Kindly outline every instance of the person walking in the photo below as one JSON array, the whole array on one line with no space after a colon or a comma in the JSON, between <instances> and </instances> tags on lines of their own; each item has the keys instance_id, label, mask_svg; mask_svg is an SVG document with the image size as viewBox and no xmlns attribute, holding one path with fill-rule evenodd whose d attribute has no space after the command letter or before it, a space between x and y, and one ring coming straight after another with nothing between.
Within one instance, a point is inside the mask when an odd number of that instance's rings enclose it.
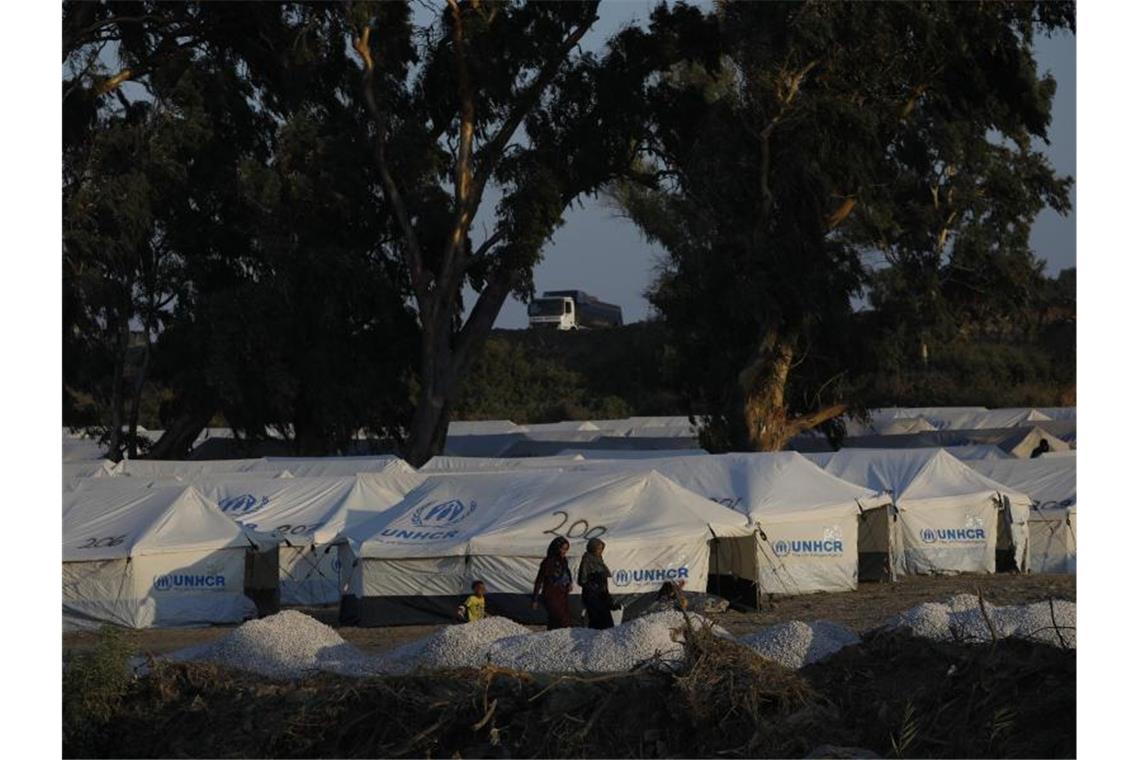
<instances>
[{"instance_id":1,"label":"person walking","mask_svg":"<svg viewBox=\"0 0 1140 760\"><path fill-rule=\"evenodd\" d=\"M606 544L598 538L591 538L587 544L587 551L583 556L578 569L578 583L582 589L582 599L588 618L588 627L592 629L606 629L614 627L612 610L617 609L609 590L608 583L611 573L602 557Z\"/></svg>"},{"instance_id":2,"label":"person walking","mask_svg":"<svg viewBox=\"0 0 1140 760\"><path fill-rule=\"evenodd\" d=\"M538 609L540 596L546 608L548 618L547 623L548 630L571 627L571 618L569 604L569 596L572 580L566 556L571 546L567 538L559 537L553 540L548 547L546 557L542 560L534 585L531 609Z\"/></svg>"}]
</instances>

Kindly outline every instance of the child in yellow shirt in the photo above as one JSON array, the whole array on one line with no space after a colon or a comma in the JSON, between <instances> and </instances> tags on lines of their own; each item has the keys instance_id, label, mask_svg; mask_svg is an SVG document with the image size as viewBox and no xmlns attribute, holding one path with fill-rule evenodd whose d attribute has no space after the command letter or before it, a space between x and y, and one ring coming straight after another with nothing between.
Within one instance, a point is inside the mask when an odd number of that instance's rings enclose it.
<instances>
[{"instance_id":1,"label":"child in yellow shirt","mask_svg":"<svg viewBox=\"0 0 1140 760\"><path fill-rule=\"evenodd\" d=\"M485 586L484 582L477 580L472 583L472 594L457 608L457 615L460 620L466 622L474 622L486 618L485 599Z\"/></svg>"}]
</instances>

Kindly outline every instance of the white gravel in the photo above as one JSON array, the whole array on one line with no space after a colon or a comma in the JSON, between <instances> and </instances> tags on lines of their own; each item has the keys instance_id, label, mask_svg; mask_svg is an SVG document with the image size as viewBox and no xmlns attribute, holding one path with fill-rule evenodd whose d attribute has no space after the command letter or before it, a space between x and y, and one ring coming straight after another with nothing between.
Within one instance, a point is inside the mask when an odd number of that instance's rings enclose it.
<instances>
[{"instance_id":1,"label":"white gravel","mask_svg":"<svg viewBox=\"0 0 1140 760\"><path fill-rule=\"evenodd\" d=\"M905 611L890 621L887 627L909 630L917 636L943 641L987 642L992 640L992 634L983 617L976 595L959 594L942 603L925 603ZM1076 604L1065 600L1054 600L1051 614L1048 600L1025 605L997 606L986 603L986 612L999 638L1013 637L1027 639L1057 646L1076 648ZM1052 621L1055 615L1056 627Z\"/></svg>"},{"instance_id":2,"label":"white gravel","mask_svg":"<svg viewBox=\"0 0 1140 760\"><path fill-rule=\"evenodd\" d=\"M601 673L627 671L642 663L655 659L667 666L679 665L683 654L684 615L677 611L665 611L642 616L622 625L601 631L584 628L561 629L502 639L491 646L489 656L491 663L528 672L560 673L567 672L582 672ZM707 621L702 616L690 614L689 618L695 626ZM724 629L717 627L713 630L719 635L730 636Z\"/></svg>"},{"instance_id":3,"label":"white gravel","mask_svg":"<svg viewBox=\"0 0 1140 760\"><path fill-rule=\"evenodd\" d=\"M504 638L530 635L529 629L506 618L493 616L479 621L445 627L428 636L393 649L375 659L374 666L379 673L402 674L417 669L429 670L464 667L480 667L488 662L489 651L493 644Z\"/></svg>"},{"instance_id":4,"label":"white gravel","mask_svg":"<svg viewBox=\"0 0 1140 760\"><path fill-rule=\"evenodd\" d=\"M808 623L796 621L774 625L738 639L742 643L756 651L761 655L791 669L797 669L825 658L845 647L860 642L860 637L854 631L840 624L824 620Z\"/></svg>"},{"instance_id":5,"label":"white gravel","mask_svg":"<svg viewBox=\"0 0 1140 760\"><path fill-rule=\"evenodd\" d=\"M353 663L366 667L367 657L341 637L334 629L301 612L287 610L265 618L246 622L227 635L211 643L180 650L168 656L171 661L205 661L253 672L275 679L294 679L319 670L345 671L350 669Z\"/></svg>"}]
</instances>

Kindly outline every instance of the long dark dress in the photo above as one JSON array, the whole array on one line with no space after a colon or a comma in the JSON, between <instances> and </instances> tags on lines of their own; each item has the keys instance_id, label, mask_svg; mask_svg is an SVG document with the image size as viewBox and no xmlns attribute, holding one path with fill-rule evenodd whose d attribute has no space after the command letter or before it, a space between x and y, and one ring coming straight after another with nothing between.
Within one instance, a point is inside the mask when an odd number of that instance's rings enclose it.
<instances>
[{"instance_id":1,"label":"long dark dress","mask_svg":"<svg viewBox=\"0 0 1140 760\"><path fill-rule=\"evenodd\" d=\"M592 629L606 629L614 627L614 623L612 613L613 601L608 588L607 575L597 572L589 575L583 585L582 600L586 610L588 619L588 627Z\"/></svg>"},{"instance_id":2,"label":"long dark dress","mask_svg":"<svg viewBox=\"0 0 1140 760\"><path fill-rule=\"evenodd\" d=\"M571 617L569 603L569 593L571 585L571 576L568 564L564 558L554 557L547 557L542 560L534 586L533 598L537 601L541 594L548 616L547 626L549 630L571 627Z\"/></svg>"}]
</instances>

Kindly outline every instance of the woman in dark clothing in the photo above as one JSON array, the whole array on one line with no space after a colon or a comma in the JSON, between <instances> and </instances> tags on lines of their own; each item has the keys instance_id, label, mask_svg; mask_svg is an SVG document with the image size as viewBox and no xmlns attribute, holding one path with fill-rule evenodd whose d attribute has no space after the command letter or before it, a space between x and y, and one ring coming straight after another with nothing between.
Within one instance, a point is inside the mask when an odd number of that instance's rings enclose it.
<instances>
[{"instance_id":1,"label":"woman in dark clothing","mask_svg":"<svg viewBox=\"0 0 1140 760\"><path fill-rule=\"evenodd\" d=\"M569 596L572 580L566 556L570 547L569 541L561 536L552 541L542 562L535 580L532 601L532 608L537 609L540 595L545 605L548 616L548 630L571 627Z\"/></svg>"},{"instance_id":2,"label":"woman in dark clothing","mask_svg":"<svg viewBox=\"0 0 1140 760\"><path fill-rule=\"evenodd\" d=\"M578 572L578 582L582 589L582 598L588 617L588 626L592 629L608 629L614 626L612 610L616 609L609 591L608 582L611 573L602 558L605 545L600 539L595 538L588 541L586 553L582 557Z\"/></svg>"}]
</instances>

